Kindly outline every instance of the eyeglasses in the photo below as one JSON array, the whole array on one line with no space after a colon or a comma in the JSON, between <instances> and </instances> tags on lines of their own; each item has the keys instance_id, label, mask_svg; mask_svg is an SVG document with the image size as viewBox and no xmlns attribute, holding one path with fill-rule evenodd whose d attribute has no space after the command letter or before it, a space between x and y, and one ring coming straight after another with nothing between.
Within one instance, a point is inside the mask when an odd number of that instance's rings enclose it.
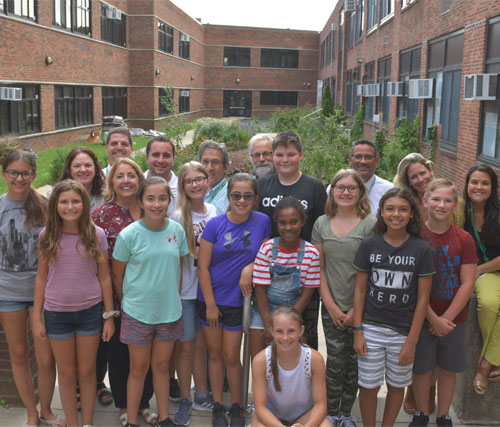
<instances>
[{"instance_id":1,"label":"eyeglasses","mask_svg":"<svg viewBox=\"0 0 500 427\"><path fill-rule=\"evenodd\" d=\"M272 156L272 152L270 151L264 151L266 152L257 153L253 153L251 156L253 160L259 160L261 156L265 158L273 157Z\"/></svg>"},{"instance_id":2,"label":"eyeglasses","mask_svg":"<svg viewBox=\"0 0 500 427\"><path fill-rule=\"evenodd\" d=\"M246 201L251 201L255 199L256 197L256 195L252 193L246 193L242 194L237 192L233 193L230 193L229 196L233 201L238 201L242 198Z\"/></svg>"},{"instance_id":3,"label":"eyeglasses","mask_svg":"<svg viewBox=\"0 0 500 427\"><path fill-rule=\"evenodd\" d=\"M357 191L359 188L359 186L355 185L347 185L349 186L343 185L335 185L334 188L336 192L340 193L344 193L345 189L346 191L346 188L349 193L353 193Z\"/></svg>"},{"instance_id":4,"label":"eyeglasses","mask_svg":"<svg viewBox=\"0 0 500 427\"><path fill-rule=\"evenodd\" d=\"M376 156L371 154L356 154L352 156L355 160L363 160L370 161L376 158Z\"/></svg>"},{"instance_id":5,"label":"eyeglasses","mask_svg":"<svg viewBox=\"0 0 500 427\"><path fill-rule=\"evenodd\" d=\"M207 177L203 176L199 176L193 179L185 179L182 183L186 186L191 186L194 184L200 185L200 184L204 183L207 179Z\"/></svg>"},{"instance_id":6,"label":"eyeglasses","mask_svg":"<svg viewBox=\"0 0 500 427\"><path fill-rule=\"evenodd\" d=\"M32 171L20 171L13 169L9 170L8 170L5 172L8 178L13 179L17 179L18 176L21 175L22 179L28 179L32 177L34 172Z\"/></svg>"},{"instance_id":7,"label":"eyeglasses","mask_svg":"<svg viewBox=\"0 0 500 427\"><path fill-rule=\"evenodd\" d=\"M220 166L222 163L220 160L216 159L210 160L206 159L202 159L201 163L206 167L210 165L210 164L214 167Z\"/></svg>"}]
</instances>

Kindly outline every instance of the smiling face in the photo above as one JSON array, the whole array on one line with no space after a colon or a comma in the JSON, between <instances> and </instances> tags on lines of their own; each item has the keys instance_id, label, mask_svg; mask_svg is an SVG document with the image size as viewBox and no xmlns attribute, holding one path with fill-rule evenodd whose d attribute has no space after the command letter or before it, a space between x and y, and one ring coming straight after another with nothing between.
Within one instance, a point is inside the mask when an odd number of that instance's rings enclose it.
<instances>
[{"instance_id":1,"label":"smiling face","mask_svg":"<svg viewBox=\"0 0 500 427\"><path fill-rule=\"evenodd\" d=\"M410 203L406 199L399 197L389 197L385 202L379 213L387 226L388 230L399 231L405 230L410 220L413 216Z\"/></svg>"},{"instance_id":2,"label":"smiling face","mask_svg":"<svg viewBox=\"0 0 500 427\"><path fill-rule=\"evenodd\" d=\"M288 208L280 209L277 214L277 224L278 232L280 236L280 242L282 241L287 247L295 246L299 243L300 235L304 222L301 217L299 212L294 208L290 207Z\"/></svg>"},{"instance_id":3,"label":"smiling face","mask_svg":"<svg viewBox=\"0 0 500 427\"><path fill-rule=\"evenodd\" d=\"M226 169L223 165L223 154L217 149L212 148L208 148L204 150L200 161L204 167L208 170L209 176L208 181L210 188L214 187L221 182L221 181L225 176Z\"/></svg>"},{"instance_id":4,"label":"smiling face","mask_svg":"<svg viewBox=\"0 0 500 427\"><path fill-rule=\"evenodd\" d=\"M84 153L80 153L75 156L70 166L70 170L71 178L79 182L89 191L92 186L92 183L96 172L94 163L92 158L88 155Z\"/></svg>"},{"instance_id":5,"label":"smiling face","mask_svg":"<svg viewBox=\"0 0 500 427\"><path fill-rule=\"evenodd\" d=\"M234 183L228 196L230 205L230 211L240 217L244 217L249 216L254 206L256 199L255 193L252 186L250 182L246 181L239 181Z\"/></svg>"},{"instance_id":6,"label":"smiling face","mask_svg":"<svg viewBox=\"0 0 500 427\"><path fill-rule=\"evenodd\" d=\"M80 196L76 191L72 190L68 190L60 193L57 203L57 212L63 223L70 224L78 224L83 211L83 202Z\"/></svg>"},{"instance_id":7,"label":"smiling face","mask_svg":"<svg viewBox=\"0 0 500 427\"><path fill-rule=\"evenodd\" d=\"M485 204L491 195L492 187L490 175L488 173L480 171L476 171L471 174L467 187L467 192L469 197L474 204Z\"/></svg>"},{"instance_id":8,"label":"smiling face","mask_svg":"<svg viewBox=\"0 0 500 427\"><path fill-rule=\"evenodd\" d=\"M174 154L172 146L169 142L156 141L151 144L149 154L146 155L146 160L148 164L151 176L159 176L166 179L168 181L174 162Z\"/></svg>"},{"instance_id":9,"label":"smiling face","mask_svg":"<svg viewBox=\"0 0 500 427\"><path fill-rule=\"evenodd\" d=\"M373 175L376 167L380 159L375 155L375 151L373 147L367 144L359 144L354 147L351 156L349 156L349 160L352 168L356 170L361 176L364 182L367 182Z\"/></svg>"},{"instance_id":10,"label":"smiling face","mask_svg":"<svg viewBox=\"0 0 500 427\"><path fill-rule=\"evenodd\" d=\"M206 193L208 189L208 180L206 176L201 172L195 169L191 169L185 174L183 182L183 187L187 197L188 198L193 201L198 200L203 200Z\"/></svg>"},{"instance_id":11,"label":"smiling face","mask_svg":"<svg viewBox=\"0 0 500 427\"><path fill-rule=\"evenodd\" d=\"M129 138L125 134L115 133L110 136L108 144L106 145L105 150L108 155L108 161L111 167L118 158L130 158L131 153L133 149L129 142Z\"/></svg>"},{"instance_id":12,"label":"smiling face","mask_svg":"<svg viewBox=\"0 0 500 427\"><path fill-rule=\"evenodd\" d=\"M432 173L424 164L417 162L410 165L407 172L408 181L411 186L418 194L421 199L427 188L432 179Z\"/></svg>"},{"instance_id":13,"label":"smiling face","mask_svg":"<svg viewBox=\"0 0 500 427\"><path fill-rule=\"evenodd\" d=\"M294 350L300 343L300 338L304 331L304 326L302 326L292 317L282 314L278 314L273 317L272 326L272 331L273 339L279 351L287 351Z\"/></svg>"},{"instance_id":14,"label":"smiling face","mask_svg":"<svg viewBox=\"0 0 500 427\"><path fill-rule=\"evenodd\" d=\"M13 200L25 200L28 196L28 192L31 184L36 177L36 173L34 173L31 166L23 160L19 159L10 163L5 170L2 170L2 176L7 183L8 189L8 196ZM9 177L9 175L14 175L17 171L19 175L15 178ZM26 175L23 179L23 174Z\"/></svg>"},{"instance_id":15,"label":"smiling face","mask_svg":"<svg viewBox=\"0 0 500 427\"><path fill-rule=\"evenodd\" d=\"M354 206L358 203L360 196L360 191L359 186L356 180L351 176L346 176L338 181L331 189L335 202L339 208L342 207L346 208Z\"/></svg>"},{"instance_id":16,"label":"smiling face","mask_svg":"<svg viewBox=\"0 0 500 427\"><path fill-rule=\"evenodd\" d=\"M296 147L292 144L286 146L282 145L278 145L275 149L273 153L273 162L277 171L279 176L286 177L293 177L299 173L300 161L303 159L304 153L303 151L299 152Z\"/></svg>"},{"instance_id":17,"label":"smiling face","mask_svg":"<svg viewBox=\"0 0 500 427\"><path fill-rule=\"evenodd\" d=\"M439 221L448 220L450 216L457 206L457 202L454 197L454 193L452 188L443 186L435 189L428 197L424 197L423 200L424 207L427 208L429 219L433 219Z\"/></svg>"},{"instance_id":18,"label":"smiling face","mask_svg":"<svg viewBox=\"0 0 500 427\"><path fill-rule=\"evenodd\" d=\"M120 164L117 168L112 180L111 184L116 195L116 199L118 203L123 199L128 199L136 196L138 190L139 184L139 178L136 172L130 165L124 164Z\"/></svg>"},{"instance_id":19,"label":"smiling face","mask_svg":"<svg viewBox=\"0 0 500 427\"><path fill-rule=\"evenodd\" d=\"M167 190L164 184L154 184L148 186L145 190L142 198L139 203L144 212L143 219L147 222L152 222L156 223L165 219L169 203L169 198Z\"/></svg>"},{"instance_id":20,"label":"smiling face","mask_svg":"<svg viewBox=\"0 0 500 427\"><path fill-rule=\"evenodd\" d=\"M259 178L274 173L273 155L272 150L272 146L271 142L267 139L260 139L255 141L252 146L251 159L255 174Z\"/></svg>"}]
</instances>

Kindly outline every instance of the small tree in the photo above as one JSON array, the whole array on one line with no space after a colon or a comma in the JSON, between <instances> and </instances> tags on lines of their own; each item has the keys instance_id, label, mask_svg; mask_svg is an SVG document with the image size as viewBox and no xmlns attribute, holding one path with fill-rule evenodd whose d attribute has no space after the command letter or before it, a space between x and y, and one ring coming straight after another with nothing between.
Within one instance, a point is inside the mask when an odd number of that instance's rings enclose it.
<instances>
[{"instance_id":1,"label":"small tree","mask_svg":"<svg viewBox=\"0 0 500 427\"><path fill-rule=\"evenodd\" d=\"M361 102L358 102L357 106L357 110L352 124L350 129L351 131L351 141L353 142L355 141L363 138L363 106Z\"/></svg>"},{"instance_id":2,"label":"small tree","mask_svg":"<svg viewBox=\"0 0 500 427\"><path fill-rule=\"evenodd\" d=\"M322 106L321 115L325 117L329 117L333 115L334 111L333 108L333 104L332 102L330 86L327 84L324 89L322 102Z\"/></svg>"},{"instance_id":3,"label":"small tree","mask_svg":"<svg viewBox=\"0 0 500 427\"><path fill-rule=\"evenodd\" d=\"M339 125L346 126L348 121L347 115L345 113L341 105L337 104L334 108L333 115L334 122L338 124Z\"/></svg>"},{"instance_id":4,"label":"small tree","mask_svg":"<svg viewBox=\"0 0 500 427\"><path fill-rule=\"evenodd\" d=\"M177 146L181 146L182 139L189 127L181 117L176 116L177 110L177 104L174 97L174 90L172 85L166 84L163 89L164 95L160 97L160 102L164 107L167 114L166 118L164 119L165 127L163 130L167 138L171 139Z\"/></svg>"}]
</instances>

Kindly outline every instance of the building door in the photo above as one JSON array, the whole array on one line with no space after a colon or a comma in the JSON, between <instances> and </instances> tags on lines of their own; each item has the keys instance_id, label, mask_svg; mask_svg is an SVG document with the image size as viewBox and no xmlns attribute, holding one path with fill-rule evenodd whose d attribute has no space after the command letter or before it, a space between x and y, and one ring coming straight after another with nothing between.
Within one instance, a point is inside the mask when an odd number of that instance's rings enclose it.
<instances>
[{"instance_id":1,"label":"building door","mask_svg":"<svg viewBox=\"0 0 500 427\"><path fill-rule=\"evenodd\" d=\"M225 90L223 97L223 117L250 117L252 112L252 91L243 91Z\"/></svg>"}]
</instances>

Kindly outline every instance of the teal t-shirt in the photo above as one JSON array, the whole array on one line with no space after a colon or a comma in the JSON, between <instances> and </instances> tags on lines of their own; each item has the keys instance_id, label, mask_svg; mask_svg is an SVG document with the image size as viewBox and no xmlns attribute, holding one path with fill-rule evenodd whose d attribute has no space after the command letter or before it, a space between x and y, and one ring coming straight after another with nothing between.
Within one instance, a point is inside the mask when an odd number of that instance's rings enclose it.
<instances>
[{"instance_id":1,"label":"teal t-shirt","mask_svg":"<svg viewBox=\"0 0 500 427\"><path fill-rule=\"evenodd\" d=\"M133 318L147 324L156 324L173 322L181 318L182 310L179 288L181 275L180 268L180 257L188 255L189 252L184 231L181 225L168 218L166 226L162 229L156 230L148 228L141 220L136 221L128 226L119 233L113 253L113 258L119 261L127 263L123 283L123 290L122 309Z\"/></svg>"}]
</instances>

